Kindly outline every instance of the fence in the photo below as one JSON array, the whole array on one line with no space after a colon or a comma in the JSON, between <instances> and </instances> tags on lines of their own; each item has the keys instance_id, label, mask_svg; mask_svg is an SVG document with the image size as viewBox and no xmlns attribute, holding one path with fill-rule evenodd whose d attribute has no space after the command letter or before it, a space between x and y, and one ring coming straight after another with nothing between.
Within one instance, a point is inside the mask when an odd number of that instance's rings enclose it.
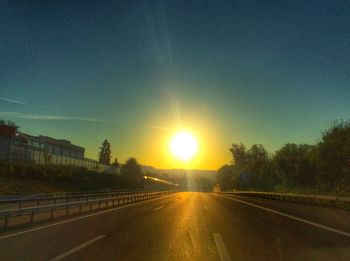
<instances>
[{"instance_id":1,"label":"fence","mask_svg":"<svg viewBox=\"0 0 350 261\"><path fill-rule=\"evenodd\" d=\"M10 161L21 161L34 162L41 165L48 164L65 166L63 165L67 165L84 167L88 170L113 174L118 174L118 168L110 165L101 164L96 161L89 159L79 159L52 154L47 153L42 150L36 150L25 147L20 147L16 145L11 144L9 152L9 157L8 157Z\"/></svg>"}]
</instances>

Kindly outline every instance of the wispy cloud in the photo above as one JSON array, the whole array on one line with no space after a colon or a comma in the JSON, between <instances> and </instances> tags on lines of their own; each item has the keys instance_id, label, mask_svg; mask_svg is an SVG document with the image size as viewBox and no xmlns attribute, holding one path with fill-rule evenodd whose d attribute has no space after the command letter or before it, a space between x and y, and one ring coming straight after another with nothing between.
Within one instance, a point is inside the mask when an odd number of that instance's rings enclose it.
<instances>
[{"instance_id":1,"label":"wispy cloud","mask_svg":"<svg viewBox=\"0 0 350 261\"><path fill-rule=\"evenodd\" d=\"M147 127L153 129L168 131L171 131L172 129L167 127L159 126L151 124L144 124L146 128Z\"/></svg>"},{"instance_id":2,"label":"wispy cloud","mask_svg":"<svg viewBox=\"0 0 350 261\"><path fill-rule=\"evenodd\" d=\"M95 118L88 117L70 116L55 115L47 114L37 114L17 112L7 111L0 111L0 116L27 120L53 121L71 121L94 122L98 122L111 123L119 125L120 125L143 126L147 128L164 131L174 131L174 129L165 126L161 126L153 124L145 123L134 123L120 122L100 120Z\"/></svg>"},{"instance_id":3,"label":"wispy cloud","mask_svg":"<svg viewBox=\"0 0 350 261\"><path fill-rule=\"evenodd\" d=\"M22 105L26 105L27 103L25 102L13 99L6 98L4 97L0 97L0 101L4 101L10 103L18 104Z\"/></svg>"},{"instance_id":4,"label":"wispy cloud","mask_svg":"<svg viewBox=\"0 0 350 261\"><path fill-rule=\"evenodd\" d=\"M101 122L103 121L94 118L84 117L68 116L52 115L34 114L26 113L14 112L0 111L0 115L5 116L11 117L19 119L34 120L53 121L76 121L95 122Z\"/></svg>"}]
</instances>

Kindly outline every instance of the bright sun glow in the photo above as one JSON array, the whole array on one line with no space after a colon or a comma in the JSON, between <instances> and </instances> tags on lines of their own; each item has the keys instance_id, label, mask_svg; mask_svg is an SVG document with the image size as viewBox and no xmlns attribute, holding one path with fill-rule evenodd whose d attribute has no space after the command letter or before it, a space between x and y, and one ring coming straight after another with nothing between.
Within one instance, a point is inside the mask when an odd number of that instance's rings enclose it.
<instances>
[{"instance_id":1,"label":"bright sun glow","mask_svg":"<svg viewBox=\"0 0 350 261\"><path fill-rule=\"evenodd\" d=\"M176 133L172 138L170 142L170 149L173 155L177 158L185 162L187 162L193 158L196 154L198 150L198 144L196 138L190 133L186 131L183 131Z\"/></svg>"}]
</instances>

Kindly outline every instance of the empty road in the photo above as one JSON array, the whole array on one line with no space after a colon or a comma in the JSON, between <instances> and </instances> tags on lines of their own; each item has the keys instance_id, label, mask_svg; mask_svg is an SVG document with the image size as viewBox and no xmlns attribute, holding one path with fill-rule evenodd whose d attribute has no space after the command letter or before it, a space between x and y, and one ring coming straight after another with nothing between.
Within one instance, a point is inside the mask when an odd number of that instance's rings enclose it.
<instances>
[{"instance_id":1,"label":"empty road","mask_svg":"<svg viewBox=\"0 0 350 261\"><path fill-rule=\"evenodd\" d=\"M278 201L219 195L212 193L182 192L151 200L87 215L23 229L0 235L0 260L195 260L334 260L350 260L350 211L340 210Z\"/></svg>"}]
</instances>

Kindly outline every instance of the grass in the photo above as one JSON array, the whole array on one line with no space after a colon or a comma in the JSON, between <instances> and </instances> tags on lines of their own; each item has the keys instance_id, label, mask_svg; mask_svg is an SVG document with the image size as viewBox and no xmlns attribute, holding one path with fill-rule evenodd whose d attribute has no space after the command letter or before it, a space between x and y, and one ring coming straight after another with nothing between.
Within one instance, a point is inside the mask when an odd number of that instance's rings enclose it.
<instances>
[{"instance_id":1,"label":"grass","mask_svg":"<svg viewBox=\"0 0 350 261\"><path fill-rule=\"evenodd\" d=\"M97 191L117 189L133 189L140 188L144 185L131 179L113 174L100 173L88 170L84 168L71 166L40 165L27 163L20 163L0 162L0 194L3 195L28 194L35 194L59 192L84 191Z\"/></svg>"}]
</instances>

